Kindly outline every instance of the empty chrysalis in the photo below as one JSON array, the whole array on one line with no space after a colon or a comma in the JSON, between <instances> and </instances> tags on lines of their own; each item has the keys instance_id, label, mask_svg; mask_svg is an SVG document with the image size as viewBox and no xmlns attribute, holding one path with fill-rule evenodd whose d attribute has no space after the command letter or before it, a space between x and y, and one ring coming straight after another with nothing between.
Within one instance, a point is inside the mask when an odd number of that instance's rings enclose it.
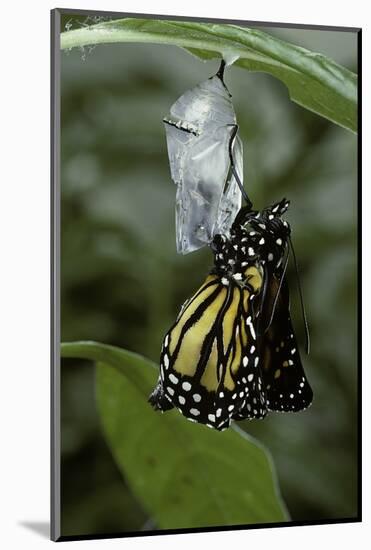
<instances>
[{"instance_id":1,"label":"empty chrysalis","mask_svg":"<svg viewBox=\"0 0 371 550\"><path fill-rule=\"evenodd\" d=\"M217 233L227 235L241 206L241 191L243 176L243 152L242 143L237 134L238 128L231 96L224 82L223 77L225 63L223 61L217 74L194 88L185 92L170 108L170 117L164 119L171 176L177 186L176 205L176 241L178 253L186 254L209 244Z\"/></svg>"}]
</instances>

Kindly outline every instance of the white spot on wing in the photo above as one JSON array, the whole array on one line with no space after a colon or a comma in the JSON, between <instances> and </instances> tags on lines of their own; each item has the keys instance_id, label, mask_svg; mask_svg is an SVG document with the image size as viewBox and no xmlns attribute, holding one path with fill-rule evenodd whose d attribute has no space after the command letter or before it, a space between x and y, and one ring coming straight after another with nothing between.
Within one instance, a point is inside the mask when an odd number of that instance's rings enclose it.
<instances>
[{"instance_id":1,"label":"white spot on wing","mask_svg":"<svg viewBox=\"0 0 371 550\"><path fill-rule=\"evenodd\" d=\"M251 335L254 340L256 340L256 336L254 328L252 323L251 316L249 316L246 321L246 323L249 327Z\"/></svg>"}]
</instances>

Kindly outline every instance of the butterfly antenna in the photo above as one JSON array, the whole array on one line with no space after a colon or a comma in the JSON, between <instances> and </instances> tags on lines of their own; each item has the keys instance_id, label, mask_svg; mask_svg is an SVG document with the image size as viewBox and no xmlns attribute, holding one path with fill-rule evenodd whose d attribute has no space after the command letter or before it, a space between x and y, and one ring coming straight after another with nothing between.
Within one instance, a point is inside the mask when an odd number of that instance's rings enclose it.
<instances>
[{"instance_id":1,"label":"butterfly antenna","mask_svg":"<svg viewBox=\"0 0 371 550\"><path fill-rule=\"evenodd\" d=\"M306 353L309 354L310 352L310 339L309 328L306 313L304 302L303 293L300 279L298 266L296 257L291 237L289 237L289 242L293 257L295 268L297 280L300 299L301 304L302 316L305 329L306 339Z\"/></svg>"},{"instance_id":2,"label":"butterfly antenna","mask_svg":"<svg viewBox=\"0 0 371 550\"><path fill-rule=\"evenodd\" d=\"M259 316L258 321L258 326L257 331L260 336L261 333L260 328L263 320L262 313L266 298L267 289L268 285L268 274L266 265L265 263L264 268L263 288L262 290L260 304L259 310L255 316ZM253 307L253 303L252 301L252 305Z\"/></svg>"},{"instance_id":3,"label":"butterfly antenna","mask_svg":"<svg viewBox=\"0 0 371 550\"><path fill-rule=\"evenodd\" d=\"M248 196L238 175L235 166L233 155L232 145L237 133L238 129L238 124L234 124L232 129L231 136L229 142L229 155L231 167L231 170L236 181L240 189L242 195L244 199L249 210L252 208L252 203Z\"/></svg>"},{"instance_id":4,"label":"butterfly antenna","mask_svg":"<svg viewBox=\"0 0 371 550\"><path fill-rule=\"evenodd\" d=\"M289 257L289 253L287 253L285 261L284 266L280 279L279 284L274 300L270 318L267 326L264 332L264 334L268 331L273 321L274 316L279 296L287 269Z\"/></svg>"}]
</instances>

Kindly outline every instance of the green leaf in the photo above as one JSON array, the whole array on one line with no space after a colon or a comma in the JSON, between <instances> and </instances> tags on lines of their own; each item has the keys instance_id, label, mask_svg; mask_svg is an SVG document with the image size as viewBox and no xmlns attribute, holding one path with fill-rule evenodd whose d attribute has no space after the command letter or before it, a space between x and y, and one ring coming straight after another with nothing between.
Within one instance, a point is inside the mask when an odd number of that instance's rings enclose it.
<instances>
[{"instance_id":1,"label":"green leaf","mask_svg":"<svg viewBox=\"0 0 371 550\"><path fill-rule=\"evenodd\" d=\"M90 359L97 362L97 399L105 434L113 455L134 493L154 519L158 528L169 529L265 523L286 521L288 517L284 504L280 496L274 468L267 450L237 427L221 433L188 421L175 410L163 414L154 411L148 403L147 399L157 380L157 366L141 356L122 349L92 342L62 343L62 356Z\"/></svg>"},{"instance_id":2,"label":"green leaf","mask_svg":"<svg viewBox=\"0 0 371 550\"><path fill-rule=\"evenodd\" d=\"M157 20L132 18L124 18L61 33L61 49L67 49L102 43L133 42L174 45L185 48L193 54L204 59L223 57L229 63L233 63L250 71L260 71L268 73L281 80L287 87L291 99L302 106L353 132L357 131L357 75L327 57L281 40L261 31L235 25Z\"/></svg>"}]
</instances>

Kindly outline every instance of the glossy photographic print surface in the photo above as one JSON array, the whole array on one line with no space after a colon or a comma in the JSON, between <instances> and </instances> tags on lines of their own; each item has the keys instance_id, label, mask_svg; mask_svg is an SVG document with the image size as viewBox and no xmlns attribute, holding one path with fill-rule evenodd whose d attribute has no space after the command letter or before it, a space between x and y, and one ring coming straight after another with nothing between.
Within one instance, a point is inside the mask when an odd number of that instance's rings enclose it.
<instances>
[{"instance_id":1,"label":"glossy photographic print surface","mask_svg":"<svg viewBox=\"0 0 371 550\"><path fill-rule=\"evenodd\" d=\"M52 448L53 538L58 540L351 521L360 520L358 316L357 266L358 228L358 70L360 54L360 30L173 18L59 10L53 11L53 185L55 302L52 423L54 434Z\"/></svg>"}]
</instances>

